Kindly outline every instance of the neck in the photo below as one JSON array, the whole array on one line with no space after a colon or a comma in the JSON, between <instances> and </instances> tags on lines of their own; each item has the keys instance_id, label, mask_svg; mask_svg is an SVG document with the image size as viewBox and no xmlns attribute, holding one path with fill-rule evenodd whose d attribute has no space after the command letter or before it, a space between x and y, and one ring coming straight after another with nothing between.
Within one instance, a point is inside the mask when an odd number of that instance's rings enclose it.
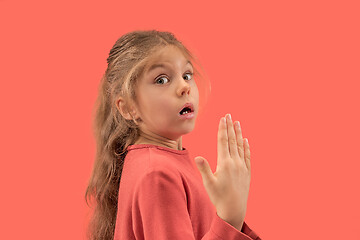
<instances>
[{"instance_id":1,"label":"neck","mask_svg":"<svg viewBox=\"0 0 360 240\"><path fill-rule=\"evenodd\" d=\"M182 147L182 137L177 138L179 139L174 140L170 139L157 135L155 135L147 133L140 131L140 135L134 144L151 144L165 147L177 150L183 150Z\"/></svg>"}]
</instances>

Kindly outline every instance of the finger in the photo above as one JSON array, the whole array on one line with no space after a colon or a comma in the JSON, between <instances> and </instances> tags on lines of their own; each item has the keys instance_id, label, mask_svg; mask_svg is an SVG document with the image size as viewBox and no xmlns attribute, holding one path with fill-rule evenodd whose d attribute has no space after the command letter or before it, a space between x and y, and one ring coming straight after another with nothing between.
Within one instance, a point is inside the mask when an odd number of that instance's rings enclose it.
<instances>
[{"instance_id":1,"label":"finger","mask_svg":"<svg viewBox=\"0 0 360 240\"><path fill-rule=\"evenodd\" d=\"M240 123L241 122L237 121L235 123L235 129L237 141L237 147L238 153L241 159L244 160L244 140L243 140L241 128Z\"/></svg>"},{"instance_id":2,"label":"finger","mask_svg":"<svg viewBox=\"0 0 360 240\"><path fill-rule=\"evenodd\" d=\"M227 114L226 118L227 122L227 130L228 138L229 152L231 157L236 159L239 157L239 153L238 153L236 137L232 120L230 114Z\"/></svg>"},{"instance_id":3,"label":"finger","mask_svg":"<svg viewBox=\"0 0 360 240\"><path fill-rule=\"evenodd\" d=\"M201 175L203 182L204 186L210 185L213 184L214 178L212 171L208 162L206 159L200 156L196 156L198 157L195 157L195 162L198 169Z\"/></svg>"},{"instance_id":4,"label":"finger","mask_svg":"<svg viewBox=\"0 0 360 240\"><path fill-rule=\"evenodd\" d=\"M250 148L249 143L247 138L244 139L246 139L245 142L245 162L247 167L250 172L251 170L250 155Z\"/></svg>"},{"instance_id":5,"label":"finger","mask_svg":"<svg viewBox=\"0 0 360 240\"><path fill-rule=\"evenodd\" d=\"M220 120L219 124L218 133L218 141L217 145L218 161L219 161L218 165L222 165L222 160L228 157L229 157L228 144L228 140L226 122L226 120L223 116Z\"/></svg>"}]
</instances>

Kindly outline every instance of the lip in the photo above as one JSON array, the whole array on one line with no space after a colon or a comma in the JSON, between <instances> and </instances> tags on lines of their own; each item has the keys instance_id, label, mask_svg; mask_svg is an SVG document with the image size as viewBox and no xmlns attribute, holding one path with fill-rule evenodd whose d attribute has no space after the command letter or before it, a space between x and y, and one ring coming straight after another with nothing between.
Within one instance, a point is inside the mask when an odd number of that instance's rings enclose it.
<instances>
[{"instance_id":1,"label":"lip","mask_svg":"<svg viewBox=\"0 0 360 240\"><path fill-rule=\"evenodd\" d=\"M183 115L179 115L180 118L183 119L190 119L194 118L195 114L194 112L191 112Z\"/></svg>"},{"instance_id":2,"label":"lip","mask_svg":"<svg viewBox=\"0 0 360 240\"><path fill-rule=\"evenodd\" d=\"M180 111L184 108L187 107L191 109L191 113L193 113L195 111L194 108L193 104L189 102L187 104L186 102L183 106L183 107L180 108L178 112L179 116L180 115Z\"/></svg>"}]
</instances>

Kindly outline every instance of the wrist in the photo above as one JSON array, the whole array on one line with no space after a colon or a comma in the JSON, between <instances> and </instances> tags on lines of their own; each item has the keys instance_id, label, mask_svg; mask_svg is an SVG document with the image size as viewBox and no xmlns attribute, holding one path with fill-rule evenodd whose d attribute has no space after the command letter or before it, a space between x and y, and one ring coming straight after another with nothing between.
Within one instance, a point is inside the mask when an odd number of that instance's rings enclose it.
<instances>
[{"instance_id":1,"label":"wrist","mask_svg":"<svg viewBox=\"0 0 360 240\"><path fill-rule=\"evenodd\" d=\"M240 224L233 224L235 225L231 224L231 225L239 231L241 232L243 224L243 220Z\"/></svg>"},{"instance_id":2,"label":"wrist","mask_svg":"<svg viewBox=\"0 0 360 240\"><path fill-rule=\"evenodd\" d=\"M222 217L221 214L220 215L218 211L217 214L217 215L223 220L238 230L241 231L243 225L244 219L229 219L225 217Z\"/></svg>"}]
</instances>

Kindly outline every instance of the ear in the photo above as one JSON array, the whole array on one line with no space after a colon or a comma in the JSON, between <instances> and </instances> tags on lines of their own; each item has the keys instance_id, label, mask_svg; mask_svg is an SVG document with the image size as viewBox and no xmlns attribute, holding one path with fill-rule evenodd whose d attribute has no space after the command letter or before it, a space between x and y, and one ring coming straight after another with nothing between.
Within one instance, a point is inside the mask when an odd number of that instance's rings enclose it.
<instances>
[{"instance_id":1,"label":"ear","mask_svg":"<svg viewBox=\"0 0 360 240\"><path fill-rule=\"evenodd\" d=\"M139 117L136 110L133 106L126 102L125 102L124 98L120 97L119 98L116 102L116 105L120 113L125 119L130 120L136 119L139 118Z\"/></svg>"}]
</instances>

